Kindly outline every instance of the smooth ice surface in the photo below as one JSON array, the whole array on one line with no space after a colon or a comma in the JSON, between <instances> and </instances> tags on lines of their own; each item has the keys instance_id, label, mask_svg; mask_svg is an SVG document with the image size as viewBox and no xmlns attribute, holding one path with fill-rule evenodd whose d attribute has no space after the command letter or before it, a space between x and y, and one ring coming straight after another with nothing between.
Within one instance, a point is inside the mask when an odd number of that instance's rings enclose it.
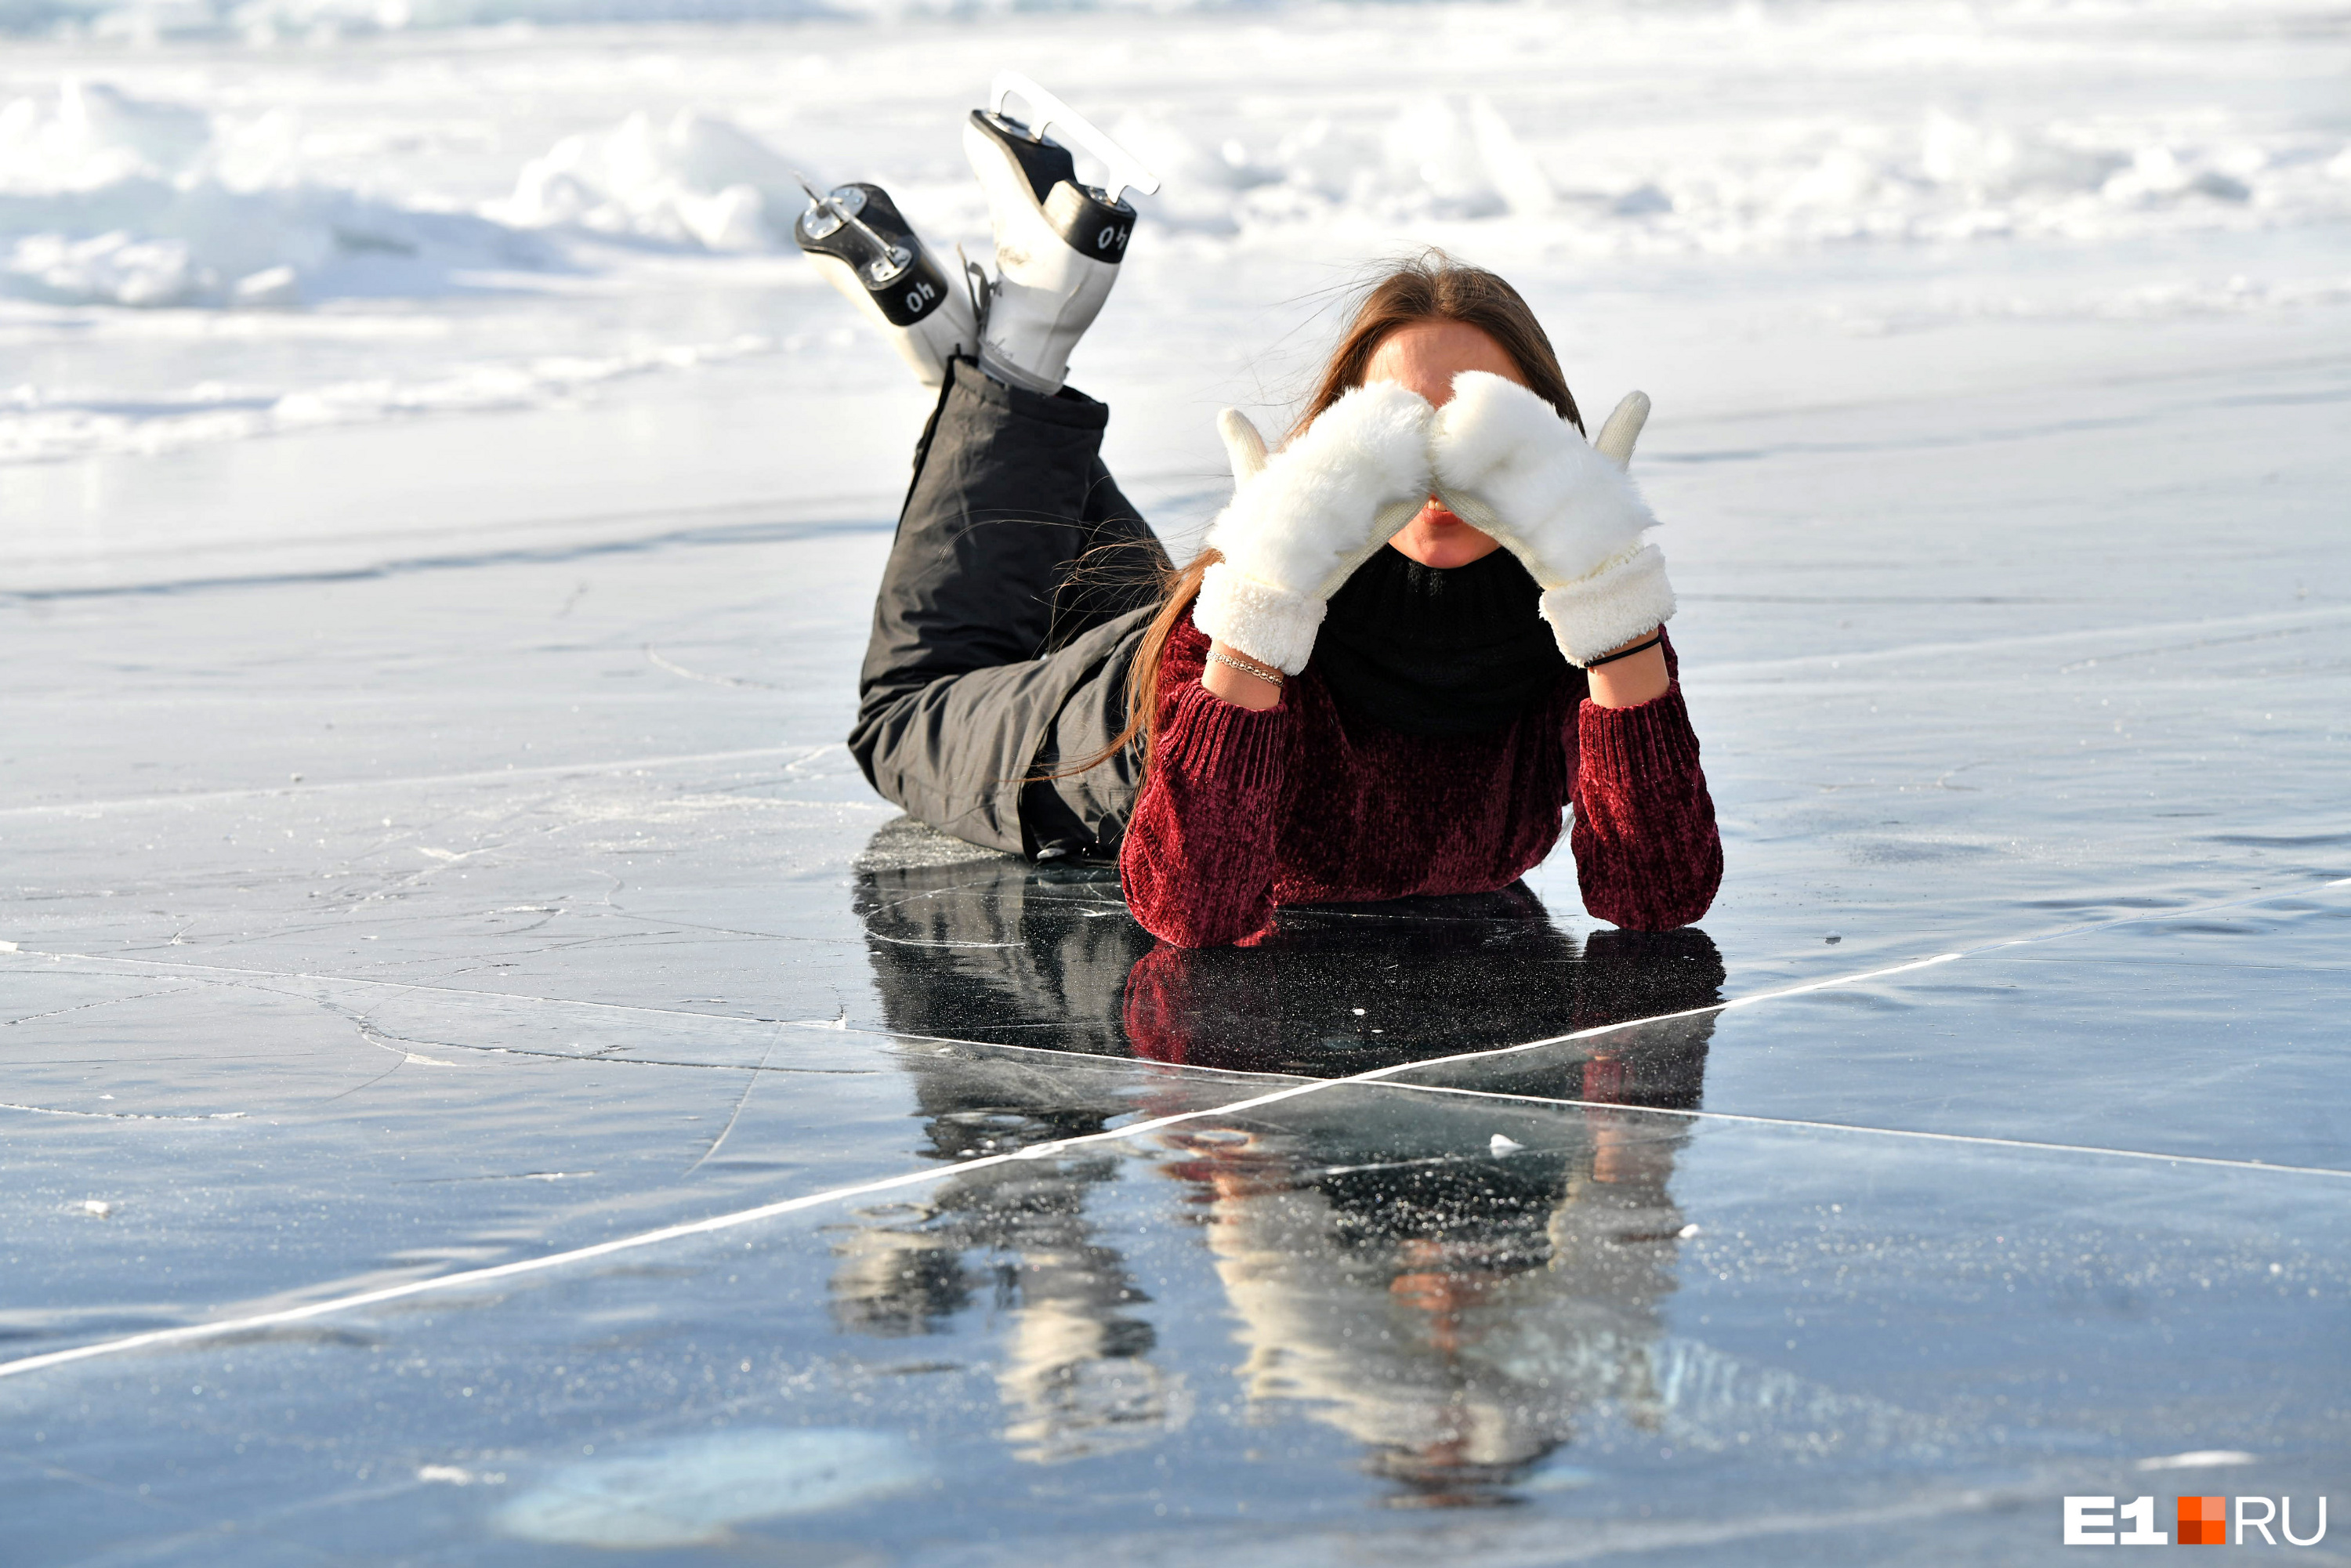
<instances>
[{"instance_id":1,"label":"smooth ice surface","mask_svg":"<svg viewBox=\"0 0 2351 1568\"><path fill-rule=\"evenodd\" d=\"M106 9L79 39L5 12L0 120L0 1515L10 1564L622 1562L2000 1562L2054 1560L2062 1496L2253 1492L2351 1510L2351 580L2346 34L2335 14L2284 5L1556 11L1494 5L469 32L464 6L369 12L379 36L288 41L334 5ZM1252 951L1158 948L1099 869L1038 870L913 827L872 796L841 748L872 589L924 397L775 240L772 161L886 182L939 239L986 244L953 129L996 64L1019 63L1131 139L1167 180L1077 371L1113 409L1110 460L1179 549L1222 496L1212 413L1235 402L1279 423L1330 324L1314 311L1363 259L1432 240L1503 268L1543 311L1590 405L1638 384L1658 405L1636 461L1683 598L1674 631L1726 838L1729 880L1700 929L1642 936L1584 918L1565 855L1496 896L1296 912Z\"/></svg>"},{"instance_id":2,"label":"smooth ice surface","mask_svg":"<svg viewBox=\"0 0 2351 1568\"><path fill-rule=\"evenodd\" d=\"M928 1478L904 1438L858 1428L798 1427L787 1429L745 1429L643 1446L639 1451L572 1463L499 1509L494 1521L501 1531L528 1541L632 1551L722 1542L736 1524L833 1510L907 1490ZM464 1486L475 1478L454 1466L441 1478Z\"/></svg>"}]
</instances>

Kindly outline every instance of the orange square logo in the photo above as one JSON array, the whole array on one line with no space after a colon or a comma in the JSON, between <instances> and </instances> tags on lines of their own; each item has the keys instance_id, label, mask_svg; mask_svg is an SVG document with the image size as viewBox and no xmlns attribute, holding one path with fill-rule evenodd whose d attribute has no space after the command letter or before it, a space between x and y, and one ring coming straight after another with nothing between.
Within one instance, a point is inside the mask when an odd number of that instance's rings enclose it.
<instances>
[{"instance_id":1,"label":"orange square logo","mask_svg":"<svg viewBox=\"0 0 2351 1568\"><path fill-rule=\"evenodd\" d=\"M2177 1498L2177 1542L2180 1544L2227 1544L2227 1499L2223 1497L2181 1497Z\"/></svg>"}]
</instances>

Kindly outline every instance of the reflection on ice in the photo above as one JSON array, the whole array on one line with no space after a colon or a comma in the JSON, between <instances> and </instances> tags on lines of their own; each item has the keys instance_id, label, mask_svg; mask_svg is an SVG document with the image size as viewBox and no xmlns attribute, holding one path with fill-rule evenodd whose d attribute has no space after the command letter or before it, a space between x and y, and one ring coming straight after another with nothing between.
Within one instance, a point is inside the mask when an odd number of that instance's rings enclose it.
<instances>
[{"instance_id":1,"label":"reflection on ice","mask_svg":"<svg viewBox=\"0 0 2351 1568\"><path fill-rule=\"evenodd\" d=\"M1175 1167L1206 1213L1206 1233L1245 1354L1238 1379L1252 1407L1290 1403L1359 1442L1369 1468L1396 1482L1399 1506L1447 1506L1502 1500L1534 1464L1573 1438L1588 1405L1610 1400L1635 1413L1652 1401L1646 1351L1661 1333L1656 1305L1672 1291L1680 1217L1663 1189L1674 1150L1656 1145L1629 1162L1614 1129L1595 1124L1592 1141L1500 1161L1394 1161L1334 1173L1316 1169L1323 1161L1366 1153L1338 1122L1293 1141L1270 1137L1246 1150L1209 1149ZM1525 1322L1543 1324L1545 1354L1497 1355Z\"/></svg>"},{"instance_id":2,"label":"reflection on ice","mask_svg":"<svg viewBox=\"0 0 2351 1568\"><path fill-rule=\"evenodd\" d=\"M503 1532L529 1541L641 1551L723 1541L733 1525L832 1509L905 1491L929 1479L929 1468L906 1441L893 1435L846 1428L748 1428L664 1442L569 1465L499 1510L495 1521Z\"/></svg>"},{"instance_id":3,"label":"reflection on ice","mask_svg":"<svg viewBox=\"0 0 2351 1568\"><path fill-rule=\"evenodd\" d=\"M1339 1077L1396 1062L1512 1045L1618 1021L1687 1010L1720 1000L1721 957L1704 932L1597 931L1581 939L1555 926L1540 900L1522 884L1491 894L1285 909L1273 937L1252 947L1187 950L1159 945L1129 916L1111 867L1035 867L1014 858L983 855L902 820L878 831L863 854L853 897L887 1023L901 1034L1012 1044L1241 1071ZM1641 1102L1694 1107L1697 1082L1646 1084ZM1583 1099L1583 1085L1553 1080L1541 1092Z\"/></svg>"},{"instance_id":4,"label":"reflection on ice","mask_svg":"<svg viewBox=\"0 0 2351 1568\"><path fill-rule=\"evenodd\" d=\"M1002 1324L1003 1343L997 1373L1005 1440L1018 1458L1049 1463L1115 1452L1149 1443L1186 1424L1192 1406L1182 1378L1154 1364L1156 1333L1136 1310L1148 1301L1119 1252L1100 1243L1084 1209L1091 1187L1117 1175L1118 1158L1106 1153L1082 1158L996 1166L944 1183L923 1201L862 1211L833 1246L838 1261L831 1287L834 1321L843 1331L889 1337L945 1331L956 1313L983 1303Z\"/></svg>"},{"instance_id":5,"label":"reflection on ice","mask_svg":"<svg viewBox=\"0 0 2351 1568\"><path fill-rule=\"evenodd\" d=\"M1686 1222L1668 1188L1691 1124L1639 1115L1638 1108L1698 1106L1712 1014L1630 1029L1488 1087L1579 1104L1540 1113L1521 1101L1343 1093L1287 1103L1279 1120L1186 1126L1159 1135L1157 1166L1207 1244L1240 1353L1236 1393L1258 1419L1285 1406L1346 1435L1402 1507L1510 1501L1552 1455L1587 1431L1684 1434L1699 1448L1791 1440L1828 1448L1886 1440L1904 1421L1667 1336L1661 1304L1674 1292ZM1285 912L1278 936L1255 948L1190 952L1156 945L1126 917L1109 874L962 857L927 866L903 825L876 835L854 894L886 1017L905 1036L975 1040L1237 1071L1328 1077L1708 1006L1719 998L1723 967L1704 933L1569 935L1522 886L1497 895ZM1152 1364L1155 1340L1132 1267L1087 1218L1088 1200L1121 1173L1109 1154L992 1167L946 1180L919 1202L865 1211L834 1245L833 1318L845 1332L889 1336L937 1332L984 1297L1008 1319L998 1376L1008 1443L1032 1461L1102 1452L1180 1427L1189 1407L1178 1378ZM1035 1057L905 1056L934 1158L998 1154L1098 1130L1137 1110L1134 1100Z\"/></svg>"},{"instance_id":6,"label":"reflection on ice","mask_svg":"<svg viewBox=\"0 0 2351 1568\"><path fill-rule=\"evenodd\" d=\"M1474 1103L1440 1109L1363 1103L1251 1143L1199 1149L1168 1171L1191 1185L1244 1354L1241 1391L1259 1421L1284 1407L1341 1430L1362 1446L1366 1468L1395 1483L1393 1506L1461 1506L1515 1500L1536 1480L1557 1489L1557 1453L1657 1449L1810 1458L1914 1451L1934 1436L1928 1423L1877 1400L1855 1397L1669 1332L1665 1306L1679 1287L1687 1224L1669 1190L1689 1124L1600 1106L1513 1125L1525 1148L1499 1159L1440 1155L1484 1110ZM1633 1055L1703 1050L1703 1040L1665 1038Z\"/></svg>"},{"instance_id":7,"label":"reflection on ice","mask_svg":"<svg viewBox=\"0 0 2351 1568\"><path fill-rule=\"evenodd\" d=\"M1794 1459L1923 1452L1938 1434L1908 1412L1729 1354L1668 1326L1691 1228L1670 1189L1694 1123L1642 1113L1698 1108L1716 1014L1723 965L1705 934L1566 933L1530 892L1284 912L1276 936L1256 947L1189 952L1155 944L1127 917L1110 873L976 857L898 824L875 835L853 893L885 1018L916 1046L903 1056L933 1159L999 1155L1106 1129L1205 1082L1190 1073L1154 1091L1068 1058L1123 1057L1227 1072L1332 1077L1642 1019L1659 1020L1478 1066L1475 1094L1338 1086L1267 1113L1190 1121L1139 1143L1172 1191L1168 1212L1206 1247L1215 1302L1238 1351L1228 1374L1163 1365L1164 1318L1138 1281L1152 1272L1113 1243L1137 1170L1113 1152L1070 1152L952 1176L915 1201L864 1210L833 1234L832 1321L852 1335L953 1333L977 1309L997 1322L998 1430L1017 1458L1053 1463L1146 1445L1183 1427L1197 1404L1260 1427L1301 1418L1342 1436L1394 1508L1488 1506L1587 1485L1596 1473L1560 1457L1684 1450ZM948 1040L1028 1048L998 1051L929 1043Z\"/></svg>"}]
</instances>

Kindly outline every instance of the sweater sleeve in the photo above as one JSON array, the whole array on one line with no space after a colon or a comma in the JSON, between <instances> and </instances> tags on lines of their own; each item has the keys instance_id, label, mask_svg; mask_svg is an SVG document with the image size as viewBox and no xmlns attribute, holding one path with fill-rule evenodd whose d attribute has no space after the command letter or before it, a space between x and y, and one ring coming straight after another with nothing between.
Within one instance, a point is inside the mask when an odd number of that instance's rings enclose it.
<instances>
[{"instance_id":1,"label":"sweater sleeve","mask_svg":"<svg viewBox=\"0 0 2351 1568\"><path fill-rule=\"evenodd\" d=\"M1272 920L1278 827L1290 728L1286 704L1256 712L1222 701L1198 683L1207 641L1186 621L1168 641L1162 663L1156 747L1120 852L1122 884L1131 910L1147 931L1185 948L1224 945L1261 934Z\"/></svg>"},{"instance_id":2,"label":"sweater sleeve","mask_svg":"<svg viewBox=\"0 0 2351 1568\"><path fill-rule=\"evenodd\" d=\"M1699 751L1677 677L1665 695L1630 708L1606 708L1584 699L1576 714L1580 755L1571 844L1586 912L1624 928L1661 932L1690 924L1704 915L1721 883L1722 854L1714 810L1699 761Z\"/></svg>"}]
</instances>

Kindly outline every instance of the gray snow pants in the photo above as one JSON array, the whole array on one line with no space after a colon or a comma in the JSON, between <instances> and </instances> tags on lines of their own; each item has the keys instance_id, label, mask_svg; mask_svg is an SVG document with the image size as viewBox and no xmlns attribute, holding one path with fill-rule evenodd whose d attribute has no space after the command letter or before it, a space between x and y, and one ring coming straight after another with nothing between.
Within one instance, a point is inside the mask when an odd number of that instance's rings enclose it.
<instances>
[{"instance_id":1,"label":"gray snow pants","mask_svg":"<svg viewBox=\"0 0 2351 1568\"><path fill-rule=\"evenodd\" d=\"M969 841L1036 858L1114 855L1134 802L1137 777L1131 748L1073 778L1040 779L1102 751L1125 726L1126 669L1157 604L1167 555L1120 491L1098 454L1108 407L1070 389L1050 397L997 383L968 361L956 361L915 452L914 473L879 591L850 748L873 788L917 819Z\"/></svg>"}]
</instances>

